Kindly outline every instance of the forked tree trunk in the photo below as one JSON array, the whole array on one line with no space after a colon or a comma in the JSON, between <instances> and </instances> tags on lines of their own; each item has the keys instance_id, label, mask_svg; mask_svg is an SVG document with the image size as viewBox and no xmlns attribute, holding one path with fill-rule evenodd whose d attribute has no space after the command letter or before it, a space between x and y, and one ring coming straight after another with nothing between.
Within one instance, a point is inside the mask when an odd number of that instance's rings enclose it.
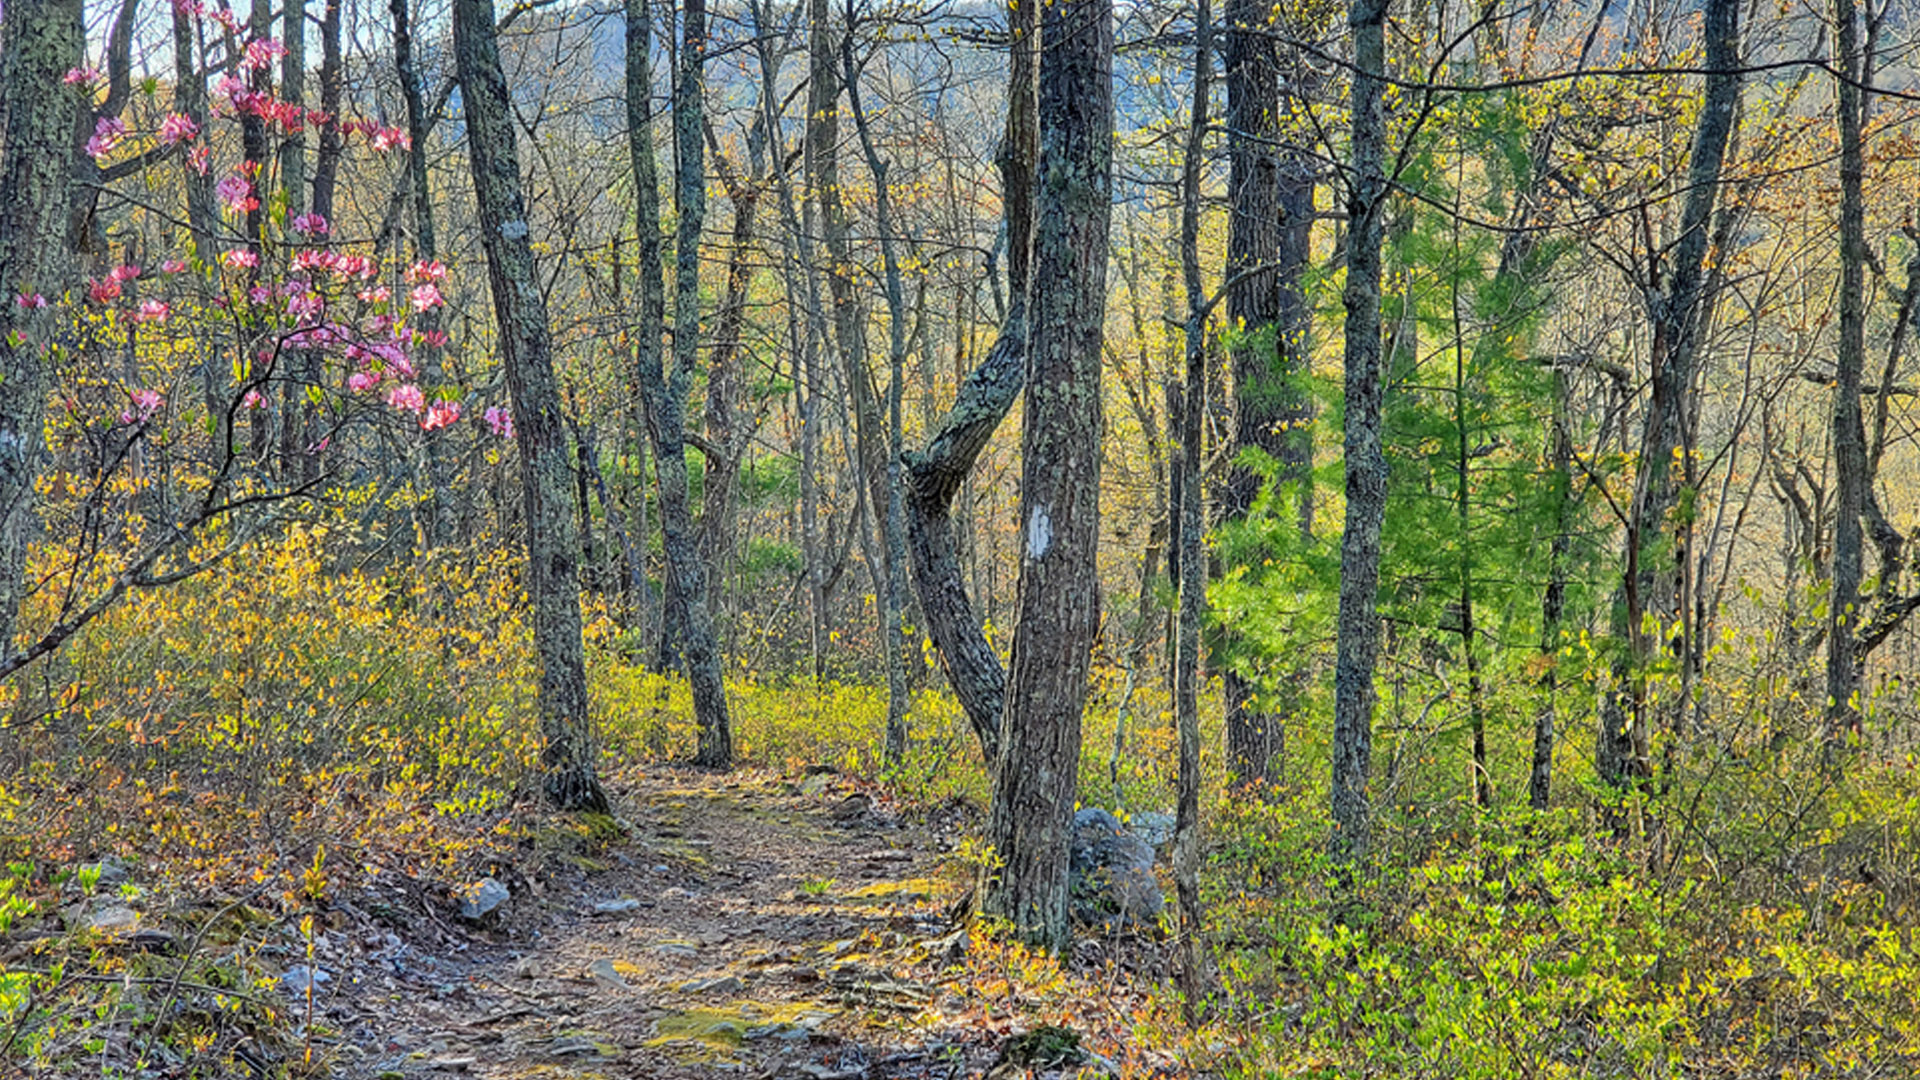
<instances>
[{"instance_id":1,"label":"forked tree trunk","mask_svg":"<svg viewBox=\"0 0 1920 1080\"><path fill-rule=\"evenodd\" d=\"M578 585L578 546L572 514L567 437L554 370L546 305L535 275L507 87L502 73L491 0L455 0L452 10L455 51L466 116L469 153L505 375L511 397L520 460L535 645L541 668L537 704L544 744L545 792L554 805L566 810L608 811L608 802L598 780L588 711Z\"/></svg>"},{"instance_id":2,"label":"forked tree trunk","mask_svg":"<svg viewBox=\"0 0 1920 1080\"><path fill-rule=\"evenodd\" d=\"M636 361L639 386L646 408L660 496L660 513L668 588L663 633L677 633L700 732L695 763L717 769L732 765L733 744L721 662L713 633L705 575L691 512L684 440L686 405L700 338L699 246L705 215L704 147L702 121L703 70L706 32L704 0L688 0L684 7L673 107L677 168L675 187L678 215L675 257L675 329L671 372L664 369L660 346L665 311L659 239L660 210L649 104L652 80L650 59L651 13L647 0L628 0L626 85L630 151L638 209L643 301Z\"/></svg>"},{"instance_id":3,"label":"forked tree trunk","mask_svg":"<svg viewBox=\"0 0 1920 1080\"><path fill-rule=\"evenodd\" d=\"M1010 9L1008 117L996 164L1002 176L1002 208L1008 243L1008 279L1012 300L999 336L982 361L962 379L953 408L932 428L925 451L905 454L904 498L905 535L915 591L932 641L962 709L979 740L989 770L998 766L1001 719L1005 702L1006 673L984 633L983 622L968 592L952 508L979 456L1025 386L1028 324L1026 316L1032 222L1033 173L1037 157L1036 83L1038 34L1037 5L1025 4Z\"/></svg>"},{"instance_id":4,"label":"forked tree trunk","mask_svg":"<svg viewBox=\"0 0 1920 1080\"><path fill-rule=\"evenodd\" d=\"M1068 943L1068 858L1091 646L1097 631L1099 599L1097 549L1103 417L1101 379L1112 179L1112 0L1057 0L1043 9L1038 103L1040 155L1036 189L1021 488L1019 609L987 838L999 862L982 895L985 913L1008 920L1021 937L1048 948L1061 949Z\"/></svg>"},{"instance_id":5,"label":"forked tree trunk","mask_svg":"<svg viewBox=\"0 0 1920 1080\"><path fill-rule=\"evenodd\" d=\"M1686 521L1669 521L1683 486L1675 468L1676 452L1691 448L1699 338L1713 300L1706 284L1711 225L1741 89L1739 0L1707 0L1704 27L1705 98L1693 136L1680 233L1667 260L1647 253L1655 282L1664 276L1666 287L1646 290L1652 327L1652 378L1640 443L1635 487L1628 513L1621 601L1615 604L1613 633L1629 642L1627 653L1614 667L1614 688L1604 700L1596 740L1596 769L1602 781L1620 790L1651 778L1650 731L1657 720L1648 695L1647 674L1661 650L1676 644L1668 635L1683 632ZM1691 651L1682 640L1675 651L1685 662ZM1661 713L1678 717L1678 703Z\"/></svg>"}]
</instances>

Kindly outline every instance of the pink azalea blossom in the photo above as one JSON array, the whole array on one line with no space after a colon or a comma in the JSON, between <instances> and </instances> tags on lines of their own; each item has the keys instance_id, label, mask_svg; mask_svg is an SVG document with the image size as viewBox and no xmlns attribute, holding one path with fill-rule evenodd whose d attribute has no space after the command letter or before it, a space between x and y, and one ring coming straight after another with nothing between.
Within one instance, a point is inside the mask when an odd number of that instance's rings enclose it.
<instances>
[{"instance_id":1,"label":"pink azalea blossom","mask_svg":"<svg viewBox=\"0 0 1920 1080\"><path fill-rule=\"evenodd\" d=\"M273 298L273 292L270 287L263 285L253 285L248 290L248 298L251 303L257 305L264 305Z\"/></svg>"},{"instance_id":2,"label":"pink azalea blossom","mask_svg":"<svg viewBox=\"0 0 1920 1080\"><path fill-rule=\"evenodd\" d=\"M197 124L187 116L179 114L169 114L163 121L160 128L160 139L163 145L169 146L185 141L190 141L197 136L199 129Z\"/></svg>"},{"instance_id":3,"label":"pink azalea blossom","mask_svg":"<svg viewBox=\"0 0 1920 1080\"><path fill-rule=\"evenodd\" d=\"M434 330L421 332L417 335L421 343L437 348L443 348L448 344L449 336L445 331Z\"/></svg>"},{"instance_id":4,"label":"pink azalea blossom","mask_svg":"<svg viewBox=\"0 0 1920 1080\"><path fill-rule=\"evenodd\" d=\"M347 385L350 391L357 393L364 392L377 386L380 380L379 375L371 371L362 370L354 373L347 378Z\"/></svg>"},{"instance_id":5,"label":"pink azalea blossom","mask_svg":"<svg viewBox=\"0 0 1920 1080\"><path fill-rule=\"evenodd\" d=\"M430 282L414 287L411 292L411 300L415 309L419 311L426 311L444 305L444 299L436 286Z\"/></svg>"},{"instance_id":6,"label":"pink azalea blossom","mask_svg":"<svg viewBox=\"0 0 1920 1080\"><path fill-rule=\"evenodd\" d=\"M483 418L489 429L495 436L505 439L513 439L515 434L513 420L509 409L498 406L490 406L483 414Z\"/></svg>"},{"instance_id":7,"label":"pink azalea blossom","mask_svg":"<svg viewBox=\"0 0 1920 1080\"><path fill-rule=\"evenodd\" d=\"M369 279L377 275L379 268L377 263L371 257L355 255L341 255L335 268L341 274Z\"/></svg>"},{"instance_id":8,"label":"pink azalea blossom","mask_svg":"<svg viewBox=\"0 0 1920 1080\"><path fill-rule=\"evenodd\" d=\"M250 389L244 396L241 403L242 407L251 410L265 408L266 400L258 389Z\"/></svg>"},{"instance_id":9,"label":"pink azalea blossom","mask_svg":"<svg viewBox=\"0 0 1920 1080\"><path fill-rule=\"evenodd\" d=\"M66 85L89 85L98 81L101 77L101 72L97 69L90 67L75 67L67 71L64 76L63 81Z\"/></svg>"},{"instance_id":10,"label":"pink azalea blossom","mask_svg":"<svg viewBox=\"0 0 1920 1080\"><path fill-rule=\"evenodd\" d=\"M124 122L117 117L103 116L97 120L94 134L87 142L85 148L87 153L97 160L110 154L125 136L126 128Z\"/></svg>"},{"instance_id":11,"label":"pink azalea blossom","mask_svg":"<svg viewBox=\"0 0 1920 1080\"><path fill-rule=\"evenodd\" d=\"M110 277L106 279L90 282L89 295L93 302L100 304L107 304L121 297L122 287L120 282Z\"/></svg>"},{"instance_id":12,"label":"pink azalea blossom","mask_svg":"<svg viewBox=\"0 0 1920 1080\"><path fill-rule=\"evenodd\" d=\"M127 410L123 411L120 418L122 423L130 424L150 419L164 404L164 397L159 391L151 389L141 389L130 394L131 407Z\"/></svg>"},{"instance_id":13,"label":"pink azalea blossom","mask_svg":"<svg viewBox=\"0 0 1920 1080\"><path fill-rule=\"evenodd\" d=\"M424 395L416 384L407 383L398 385L389 391L386 400L391 407L410 412L419 413L425 406Z\"/></svg>"},{"instance_id":14,"label":"pink azalea blossom","mask_svg":"<svg viewBox=\"0 0 1920 1080\"><path fill-rule=\"evenodd\" d=\"M41 309L48 307L48 301L41 293L16 295L14 302L17 307L27 310Z\"/></svg>"},{"instance_id":15,"label":"pink azalea blossom","mask_svg":"<svg viewBox=\"0 0 1920 1080\"><path fill-rule=\"evenodd\" d=\"M316 213L305 213L295 217L292 222L292 229L297 233L312 236L324 236L330 234L330 224L323 215Z\"/></svg>"},{"instance_id":16,"label":"pink azalea blossom","mask_svg":"<svg viewBox=\"0 0 1920 1080\"><path fill-rule=\"evenodd\" d=\"M170 306L165 302L158 299L149 299L141 303L135 317L136 321L143 322L165 322L170 316Z\"/></svg>"},{"instance_id":17,"label":"pink azalea blossom","mask_svg":"<svg viewBox=\"0 0 1920 1080\"><path fill-rule=\"evenodd\" d=\"M373 129L372 148L380 152L397 148L410 149L411 141L407 131L396 127L379 127Z\"/></svg>"},{"instance_id":18,"label":"pink azalea blossom","mask_svg":"<svg viewBox=\"0 0 1920 1080\"><path fill-rule=\"evenodd\" d=\"M430 431L453 424L459 420L462 410L459 402L437 402L426 411L419 424L423 431Z\"/></svg>"},{"instance_id":19,"label":"pink azalea blossom","mask_svg":"<svg viewBox=\"0 0 1920 1080\"><path fill-rule=\"evenodd\" d=\"M169 259L162 263L160 269L162 273L170 275L182 273L188 269L187 263L183 260L177 259Z\"/></svg>"},{"instance_id":20,"label":"pink azalea blossom","mask_svg":"<svg viewBox=\"0 0 1920 1080\"><path fill-rule=\"evenodd\" d=\"M391 290L384 285L362 290L357 294L361 301L371 304L385 303L391 299Z\"/></svg>"},{"instance_id":21,"label":"pink azalea blossom","mask_svg":"<svg viewBox=\"0 0 1920 1080\"><path fill-rule=\"evenodd\" d=\"M238 33L239 28L237 20L231 11L225 8L216 10L210 17L230 32Z\"/></svg>"},{"instance_id":22,"label":"pink azalea blossom","mask_svg":"<svg viewBox=\"0 0 1920 1080\"><path fill-rule=\"evenodd\" d=\"M271 67L272 61L285 55L287 51L286 46L279 41L269 38L250 41L245 48L245 66L254 70L266 70Z\"/></svg>"},{"instance_id":23,"label":"pink azalea blossom","mask_svg":"<svg viewBox=\"0 0 1920 1080\"><path fill-rule=\"evenodd\" d=\"M206 176L210 170L211 158L211 149L203 143L194 147L188 156L188 164L199 176Z\"/></svg>"},{"instance_id":24,"label":"pink azalea blossom","mask_svg":"<svg viewBox=\"0 0 1920 1080\"><path fill-rule=\"evenodd\" d=\"M444 280L448 270L440 260L418 261L410 267L408 273L409 278L416 283L439 282Z\"/></svg>"},{"instance_id":25,"label":"pink azalea blossom","mask_svg":"<svg viewBox=\"0 0 1920 1080\"><path fill-rule=\"evenodd\" d=\"M111 271L109 277L113 280L125 283L136 279L141 275L140 267L129 264L124 264Z\"/></svg>"},{"instance_id":26,"label":"pink azalea blossom","mask_svg":"<svg viewBox=\"0 0 1920 1080\"><path fill-rule=\"evenodd\" d=\"M258 200L253 196L253 184L243 176L229 174L216 185L215 193L229 211L235 213L257 209L259 205Z\"/></svg>"},{"instance_id":27,"label":"pink azalea blossom","mask_svg":"<svg viewBox=\"0 0 1920 1080\"><path fill-rule=\"evenodd\" d=\"M233 249L222 253L219 260L229 268L239 269L243 268L248 269L257 268L259 264L259 255L251 249Z\"/></svg>"},{"instance_id":28,"label":"pink azalea blossom","mask_svg":"<svg viewBox=\"0 0 1920 1080\"><path fill-rule=\"evenodd\" d=\"M304 292L288 299L288 314L302 322L315 318L324 311L324 301L318 293Z\"/></svg>"}]
</instances>

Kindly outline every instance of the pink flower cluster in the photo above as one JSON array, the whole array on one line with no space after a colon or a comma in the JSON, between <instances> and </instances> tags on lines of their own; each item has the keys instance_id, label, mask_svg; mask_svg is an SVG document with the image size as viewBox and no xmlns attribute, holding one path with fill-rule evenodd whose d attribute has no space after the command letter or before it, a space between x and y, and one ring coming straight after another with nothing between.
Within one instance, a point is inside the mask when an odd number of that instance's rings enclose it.
<instances>
[{"instance_id":1,"label":"pink flower cluster","mask_svg":"<svg viewBox=\"0 0 1920 1080\"><path fill-rule=\"evenodd\" d=\"M311 273L330 272L346 277L353 277L365 280L374 277L378 272L378 265L371 257L343 254L329 250L305 249L295 254L294 265L297 270Z\"/></svg>"},{"instance_id":2,"label":"pink flower cluster","mask_svg":"<svg viewBox=\"0 0 1920 1080\"><path fill-rule=\"evenodd\" d=\"M509 409L501 406L490 406L483 412L483 418L490 431L497 437L510 440L515 437L513 418Z\"/></svg>"},{"instance_id":3,"label":"pink flower cluster","mask_svg":"<svg viewBox=\"0 0 1920 1080\"><path fill-rule=\"evenodd\" d=\"M291 227L294 232L303 235L316 237L329 235L331 228L330 224L324 216L318 213L309 212L296 216L291 223Z\"/></svg>"},{"instance_id":4,"label":"pink flower cluster","mask_svg":"<svg viewBox=\"0 0 1920 1080\"><path fill-rule=\"evenodd\" d=\"M215 187L215 193L227 210L233 213L249 212L258 208L260 204L255 194L252 182L239 174L230 174L222 179Z\"/></svg>"},{"instance_id":5,"label":"pink flower cluster","mask_svg":"<svg viewBox=\"0 0 1920 1080\"><path fill-rule=\"evenodd\" d=\"M164 396L157 390L144 388L133 392L130 396L130 407L122 412L120 418L122 423L131 424L148 420L165 404Z\"/></svg>"},{"instance_id":6,"label":"pink flower cluster","mask_svg":"<svg viewBox=\"0 0 1920 1080\"><path fill-rule=\"evenodd\" d=\"M458 421L462 413L461 403L450 401L434 402L427 410L419 423L423 431L429 431L448 426Z\"/></svg>"},{"instance_id":7,"label":"pink flower cluster","mask_svg":"<svg viewBox=\"0 0 1920 1080\"><path fill-rule=\"evenodd\" d=\"M86 152L97 161L109 155L118 145L126 135L126 125L117 117L103 116L97 119L94 134L90 137L85 145Z\"/></svg>"},{"instance_id":8,"label":"pink flower cluster","mask_svg":"<svg viewBox=\"0 0 1920 1080\"><path fill-rule=\"evenodd\" d=\"M193 140L199 133L198 125L187 116L179 114L169 114L162 122L160 130L160 139L163 145L171 146L181 142Z\"/></svg>"}]
</instances>

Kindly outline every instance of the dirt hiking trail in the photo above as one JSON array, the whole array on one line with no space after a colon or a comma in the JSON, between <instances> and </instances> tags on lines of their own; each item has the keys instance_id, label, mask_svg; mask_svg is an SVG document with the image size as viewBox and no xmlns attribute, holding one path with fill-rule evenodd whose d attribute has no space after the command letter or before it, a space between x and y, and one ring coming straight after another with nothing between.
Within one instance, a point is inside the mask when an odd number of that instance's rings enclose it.
<instances>
[{"instance_id":1,"label":"dirt hiking trail","mask_svg":"<svg viewBox=\"0 0 1920 1080\"><path fill-rule=\"evenodd\" d=\"M618 817L598 835L528 856L541 870L495 869L513 896L477 924L442 916L406 942L368 920L315 957L319 970L336 972L315 994L315 1019L340 1033L331 1055L343 1075L384 1080L533 1077L784 1078L820 1080L1076 1074L1087 1061L1048 1060L1045 1048L1016 1070L999 1061L1009 1033L1026 1028L948 974L968 942L944 910L961 892L935 823L907 824L854 784L822 773L799 780L650 766L624 774L610 786Z\"/></svg>"}]
</instances>

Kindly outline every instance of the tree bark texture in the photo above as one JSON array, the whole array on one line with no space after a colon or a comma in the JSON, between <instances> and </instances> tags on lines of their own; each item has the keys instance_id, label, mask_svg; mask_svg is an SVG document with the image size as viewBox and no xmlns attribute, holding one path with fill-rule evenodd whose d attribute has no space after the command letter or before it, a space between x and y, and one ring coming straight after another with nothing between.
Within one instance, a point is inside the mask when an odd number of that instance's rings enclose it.
<instances>
[{"instance_id":1,"label":"tree bark texture","mask_svg":"<svg viewBox=\"0 0 1920 1080\"><path fill-rule=\"evenodd\" d=\"M572 514L567 437L554 370L546 306L535 275L507 87L502 73L491 0L455 0L452 10L455 51L467 122L469 155L505 374L510 393L519 449L535 642L541 668L538 695L546 795L560 809L606 812L609 804L596 776L595 750L588 714L580 608L577 588L578 546Z\"/></svg>"},{"instance_id":2,"label":"tree bark texture","mask_svg":"<svg viewBox=\"0 0 1920 1080\"><path fill-rule=\"evenodd\" d=\"M1350 228L1347 278L1344 291L1345 320L1344 431L1346 505L1338 602L1334 724L1331 771L1332 853L1343 864L1365 859L1370 839L1369 772L1380 620L1376 606L1388 469L1382 447L1381 243L1388 191L1384 169L1387 134L1384 111L1385 25L1390 0L1354 0L1348 11L1357 62L1352 95L1351 170L1347 179Z\"/></svg>"},{"instance_id":3,"label":"tree bark texture","mask_svg":"<svg viewBox=\"0 0 1920 1080\"><path fill-rule=\"evenodd\" d=\"M44 451L45 381L41 355L48 309L22 307L14 297L41 294L52 300L60 297L72 135L81 95L62 81L64 74L81 63L84 45L81 0L13 0L8 10L6 78L0 89L7 103L4 141L0 147L0 251L0 657L11 654L19 609L25 595L24 565L27 548L36 530L35 487Z\"/></svg>"},{"instance_id":4,"label":"tree bark texture","mask_svg":"<svg viewBox=\"0 0 1920 1080\"><path fill-rule=\"evenodd\" d=\"M1099 593L1096 563L1103 421L1101 379L1112 182L1112 6L1110 0L1058 0L1043 11L1038 103L1040 155L1036 184L1019 539L1021 555L1017 624L987 838L1001 865L989 878L982 903L987 914L1006 919L1028 941L1058 950L1068 942L1068 855L1091 646L1097 630Z\"/></svg>"},{"instance_id":5,"label":"tree bark texture","mask_svg":"<svg viewBox=\"0 0 1920 1080\"><path fill-rule=\"evenodd\" d=\"M650 120L651 65L648 51L652 23L647 0L627 0L627 100L629 139L638 202L643 304L637 361L639 386L646 405L659 489L663 547L667 562L667 626L677 633L700 732L695 763L716 769L732 766L733 744L722 666L714 636L704 568L691 514L684 433L686 405L700 338L699 246L705 215L703 76L706 31L704 0L689 0L684 9L672 112L677 166L675 188L678 216L675 251L675 328L671 371L664 371L660 348L665 296L660 282L658 189Z\"/></svg>"},{"instance_id":6,"label":"tree bark texture","mask_svg":"<svg viewBox=\"0 0 1920 1080\"><path fill-rule=\"evenodd\" d=\"M1026 3L1010 10L1008 117L997 164L1002 177L1002 211L1012 253L1008 268L1012 299L999 336L980 363L963 378L953 407L931 430L925 452L906 454L903 511L913 584L929 634L957 698L978 739L990 769L999 761L999 733L1005 701L1006 673L985 634L982 619L968 593L952 507L974 465L1025 385L1028 324L1028 265L1033 209L1033 174L1037 151L1036 52L1038 40L1037 6Z\"/></svg>"},{"instance_id":7,"label":"tree bark texture","mask_svg":"<svg viewBox=\"0 0 1920 1080\"><path fill-rule=\"evenodd\" d=\"M1863 522L1871 479L1861 399L1865 351L1865 265L1868 251L1865 239L1863 113L1863 92L1856 80L1861 69L1856 0L1834 0L1837 82L1841 196L1839 225L1841 274L1831 436L1834 458L1836 497L1828 626L1826 683L1828 740L1837 741L1860 726L1858 628L1862 622Z\"/></svg>"},{"instance_id":8,"label":"tree bark texture","mask_svg":"<svg viewBox=\"0 0 1920 1080\"><path fill-rule=\"evenodd\" d=\"M1306 370L1310 312L1300 285L1310 252L1314 181L1312 163L1279 148L1281 92L1276 44L1264 30L1269 10L1255 0L1229 0L1225 10L1229 219L1226 302L1228 321L1245 339L1233 353L1235 462L1223 490L1219 511L1223 522L1244 521L1261 492L1265 476L1239 459L1251 449L1279 464L1278 480L1296 489L1295 511L1302 536L1310 536L1312 527L1310 403L1295 381ZM1230 663L1222 665L1229 761L1234 777L1258 791L1270 785L1284 745L1286 717L1269 705L1257 704L1252 683ZM1223 632L1222 644L1229 653L1236 647L1232 634ZM1306 674L1297 670L1287 675L1289 689Z\"/></svg>"}]
</instances>

